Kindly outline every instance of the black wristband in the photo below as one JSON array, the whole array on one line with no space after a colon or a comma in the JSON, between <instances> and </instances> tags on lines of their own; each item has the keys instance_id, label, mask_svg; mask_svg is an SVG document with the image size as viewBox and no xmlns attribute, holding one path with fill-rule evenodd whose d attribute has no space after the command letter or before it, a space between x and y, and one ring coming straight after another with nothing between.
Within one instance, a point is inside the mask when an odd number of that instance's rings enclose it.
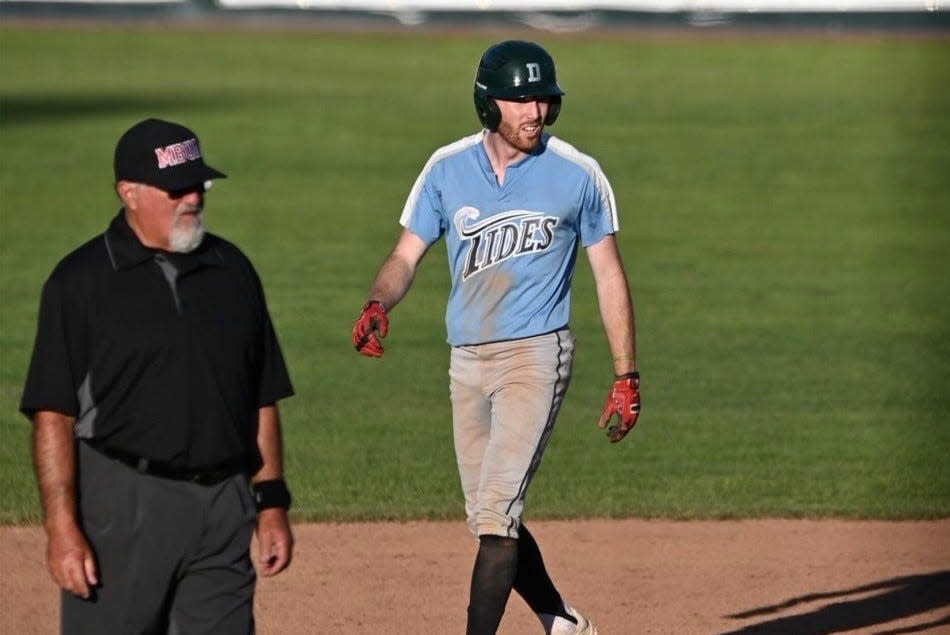
<instances>
[{"instance_id":1,"label":"black wristband","mask_svg":"<svg viewBox=\"0 0 950 635\"><path fill-rule=\"evenodd\" d=\"M615 375L615 380L632 379L640 380L640 376L638 371L634 371L626 373L619 375Z\"/></svg>"},{"instance_id":2,"label":"black wristband","mask_svg":"<svg viewBox=\"0 0 950 635\"><path fill-rule=\"evenodd\" d=\"M252 492L258 511L270 508L281 508L289 511L292 501L291 495L286 483L283 479L273 479L253 483L251 487Z\"/></svg>"}]
</instances>

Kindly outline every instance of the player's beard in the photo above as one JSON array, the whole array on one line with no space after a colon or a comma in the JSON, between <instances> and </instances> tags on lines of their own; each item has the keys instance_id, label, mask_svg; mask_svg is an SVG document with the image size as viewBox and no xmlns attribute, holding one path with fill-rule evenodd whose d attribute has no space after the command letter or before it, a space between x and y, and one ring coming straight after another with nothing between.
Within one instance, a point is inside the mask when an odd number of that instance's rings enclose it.
<instances>
[{"instance_id":1,"label":"player's beard","mask_svg":"<svg viewBox=\"0 0 950 635\"><path fill-rule=\"evenodd\" d=\"M198 247L201 243L205 234L202 216L202 206L183 205L176 210L172 228L169 238L169 245L172 252L183 253L189 253Z\"/></svg>"},{"instance_id":2,"label":"player's beard","mask_svg":"<svg viewBox=\"0 0 950 635\"><path fill-rule=\"evenodd\" d=\"M507 122L503 121L499 124L498 132L507 143L521 152L528 154L532 152L540 145L543 131L543 122L539 119L535 122L538 128L532 136L528 136L522 129L522 124L515 126Z\"/></svg>"}]
</instances>

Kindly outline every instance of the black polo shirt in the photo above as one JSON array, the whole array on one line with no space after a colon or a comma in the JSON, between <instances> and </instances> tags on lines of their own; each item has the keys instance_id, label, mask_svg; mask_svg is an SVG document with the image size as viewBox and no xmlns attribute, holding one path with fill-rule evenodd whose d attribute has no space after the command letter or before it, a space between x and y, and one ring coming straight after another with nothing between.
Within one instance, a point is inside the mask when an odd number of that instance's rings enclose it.
<instances>
[{"instance_id":1,"label":"black polo shirt","mask_svg":"<svg viewBox=\"0 0 950 635\"><path fill-rule=\"evenodd\" d=\"M268 311L261 282L251 263L236 246L212 234L206 235L200 247L190 254L175 254L144 247L120 212L104 233L76 249L59 263L43 287L36 340L20 408L28 417L39 410L51 410L76 418L75 434L99 446L183 468L204 468L235 460L246 460L251 473L261 465L256 442L258 408L294 394Z\"/></svg>"}]
</instances>

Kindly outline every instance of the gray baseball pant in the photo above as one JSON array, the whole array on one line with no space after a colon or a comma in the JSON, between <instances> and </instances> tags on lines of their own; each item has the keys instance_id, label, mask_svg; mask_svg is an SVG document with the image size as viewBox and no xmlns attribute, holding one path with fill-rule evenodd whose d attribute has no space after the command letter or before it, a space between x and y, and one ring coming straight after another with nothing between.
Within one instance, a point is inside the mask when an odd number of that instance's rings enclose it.
<instances>
[{"instance_id":1,"label":"gray baseball pant","mask_svg":"<svg viewBox=\"0 0 950 635\"><path fill-rule=\"evenodd\" d=\"M95 552L101 586L96 587L92 598L86 601L65 591L61 594L61 622L63 635L119 634L128 635L249 635L254 633L253 598L256 576L249 551L257 513L245 475L236 475L210 486L149 476L107 457L79 442L78 490L82 527Z\"/></svg>"},{"instance_id":2,"label":"gray baseball pant","mask_svg":"<svg viewBox=\"0 0 950 635\"><path fill-rule=\"evenodd\" d=\"M570 380L575 340L568 327L552 333L516 340L452 348L450 358L450 382L455 450L463 492L468 528L476 535L494 535L517 538L528 487L540 464Z\"/></svg>"}]
</instances>

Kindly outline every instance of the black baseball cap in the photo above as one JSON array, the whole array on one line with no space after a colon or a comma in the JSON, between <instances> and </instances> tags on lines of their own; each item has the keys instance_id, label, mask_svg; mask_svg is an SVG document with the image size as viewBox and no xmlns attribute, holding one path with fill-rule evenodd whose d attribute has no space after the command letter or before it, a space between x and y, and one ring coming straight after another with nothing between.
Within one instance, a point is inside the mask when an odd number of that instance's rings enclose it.
<instances>
[{"instance_id":1,"label":"black baseball cap","mask_svg":"<svg viewBox=\"0 0 950 635\"><path fill-rule=\"evenodd\" d=\"M121 136L115 148L114 169L116 182L124 180L152 185L166 191L182 191L205 185L207 181L217 178L226 178L226 175L206 164L203 160L197 136L188 128L179 124L150 117L134 125Z\"/></svg>"}]
</instances>

